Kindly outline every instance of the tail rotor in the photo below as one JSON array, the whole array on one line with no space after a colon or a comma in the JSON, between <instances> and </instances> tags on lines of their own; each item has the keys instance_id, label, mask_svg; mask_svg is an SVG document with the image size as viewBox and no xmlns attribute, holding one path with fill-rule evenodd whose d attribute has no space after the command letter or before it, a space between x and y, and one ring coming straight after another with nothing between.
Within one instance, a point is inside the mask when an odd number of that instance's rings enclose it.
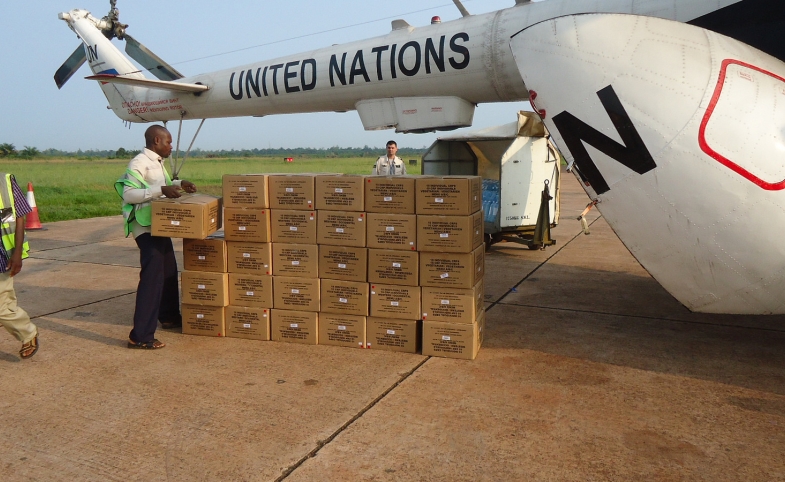
<instances>
[{"instance_id":1,"label":"tail rotor","mask_svg":"<svg viewBox=\"0 0 785 482\"><path fill-rule=\"evenodd\" d=\"M105 37L110 40L116 38L125 42L125 50L128 55L160 80L169 81L175 80L185 77L171 66L138 41L126 33L128 25L119 22L119 11L116 7L117 0L110 0L110 10L108 14L99 20L84 12ZM54 78L57 87L61 88L78 70L87 61L87 56L84 45L80 45L68 58L55 73ZM59 18L69 23L69 25L73 30L71 13L60 13Z\"/></svg>"}]
</instances>

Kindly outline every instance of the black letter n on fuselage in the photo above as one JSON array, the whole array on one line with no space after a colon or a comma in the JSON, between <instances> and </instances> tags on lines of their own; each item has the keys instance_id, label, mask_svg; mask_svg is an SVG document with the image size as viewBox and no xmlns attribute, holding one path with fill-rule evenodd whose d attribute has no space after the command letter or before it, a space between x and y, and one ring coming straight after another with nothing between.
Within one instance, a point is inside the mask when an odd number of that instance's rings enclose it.
<instances>
[{"instance_id":1,"label":"black letter n on fuselage","mask_svg":"<svg viewBox=\"0 0 785 482\"><path fill-rule=\"evenodd\" d=\"M87 54L89 62L93 62L97 60L98 58L97 53L98 47L97 45L93 46L86 46Z\"/></svg>"},{"instance_id":2,"label":"black letter n on fuselage","mask_svg":"<svg viewBox=\"0 0 785 482\"><path fill-rule=\"evenodd\" d=\"M586 179L597 194L601 194L610 190L606 181L595 165L583 143L587 143L637 173L643 174L657 167L655 162L615 92L610 85L597 92L599 98L625 145L623 145L608 137L566 111L560 113L553 118L554 122L575 160L580 175Z\"/></svg>"}]
</instances>

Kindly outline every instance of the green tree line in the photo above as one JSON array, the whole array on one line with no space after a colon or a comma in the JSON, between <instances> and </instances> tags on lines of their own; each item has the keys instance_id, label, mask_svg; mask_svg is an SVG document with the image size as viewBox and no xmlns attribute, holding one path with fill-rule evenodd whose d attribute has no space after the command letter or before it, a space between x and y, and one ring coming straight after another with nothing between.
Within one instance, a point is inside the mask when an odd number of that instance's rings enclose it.
<instances>
[{"instance_id":1,"label":"green tree line","mask_svg":"<svg viewBox=\"0 0 785 482\"><path fill-rule=\"evenodd\" d=\"M190 152L189 157L202 158L233 158L256 157L333 158L363 158L379 156L385 153L385 148L374 148L367 145L361 148L355 147L305 148L284 148L212 150L194 149ZM80 159L101 158L113 158L124 159L133 157L141 151L121 147L116 150L87 150L67 151L51 148L40 151L36 147L25 146L22 150L18 150L13 144L3 142L0 146L0 158L19 158L23 159L44 158L76 158ZM398 156L404 159L408 157L418 157L425 153L426 148L409 148L401 147L398 151ZM179 157L183 157L185 152L181 150Z\"/></svg>"},{"instance_id":2,"label":"green tree line","mask_svg":"<svg viewBox=\"0 0 785 482\"><path fill-rule=\"evenodd\" d=\"M0 157L14 157L18 158L31 159L40 155L39 149L29 146L25 146L20 152L13 144L7 143L2 143L0 146Z\"/></svg>"}]
</instances>

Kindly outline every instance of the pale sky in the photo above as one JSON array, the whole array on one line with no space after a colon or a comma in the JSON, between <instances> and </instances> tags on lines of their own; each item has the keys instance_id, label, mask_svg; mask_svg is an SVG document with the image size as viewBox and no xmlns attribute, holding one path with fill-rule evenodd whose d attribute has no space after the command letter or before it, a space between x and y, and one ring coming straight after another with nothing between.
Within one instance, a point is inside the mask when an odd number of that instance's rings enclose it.
<instances>
[{"instance_id":1,"label":"pale sky","mask_svg":"<svg viewBox=\"0 0 785 482\"><path fill-rule=\"evenodd\" d=\"M460 13L451 0L318 0L234 0L227 2L199 0L118 0L121 22L129 24L128 33L187 76L386 34L393 19L402 18L415 27L428 25L432 16L437 15L444 21L460 18ZM19 150L25 146L71 150L140 148L146 124L134 124L129 128L107 108L107 101L95 82L83 79L91 73L85 64L60 91L53 81L53 74L80 43L73 32L56 16L60 12L82 7L100 19L109 11L109 0L4 0L0 24L0 111L0 143L13 143ZM364 130L357 112L345 113L293 114L259 118L207 119L193 147L205 149L233 149L280 147L383 147L387 139L395 138L401 147L422 147L430 145L439 134L397 134L392 130L369 132ZM479 105L475 113L473 129L513 122L518 110L531 108L527 102ZM472 14L485 13L515 5L513 0L463 0L464 7ZM181 149L186 148L200 121L185 121Z\"/></svg>"}]
</instances>

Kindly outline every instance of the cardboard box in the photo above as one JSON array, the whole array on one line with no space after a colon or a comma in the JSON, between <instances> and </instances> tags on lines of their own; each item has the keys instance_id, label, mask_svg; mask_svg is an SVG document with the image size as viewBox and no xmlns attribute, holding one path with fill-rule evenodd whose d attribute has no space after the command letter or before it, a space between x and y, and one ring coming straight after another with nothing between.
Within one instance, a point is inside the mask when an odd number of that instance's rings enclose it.
<instances>
[{"instance_id":1,"label":"cardboard box","mask_svg":"<svg viewBox=\"0 0 785 482\"><path fill-rule=\"evenodd\" d=\"M416 214L456 215L461 216L470 215L480 210L482 206L481 177L477 176L423 176L416 179Z\"/></svg>"},{"instance_id":2,"label":"cardboard box","mask_svg":"<svg viewBox=\"0 0 785 482\"><path fill-rule=\"evenodd\" d=\"M324 312L363 316L368 316L369 283L325 279L321 279L320 300L321 305L320 311Z\"/></svg>"},{"instance_id":3,"label":"cardboard box","mask_svg":"<svg viewBox=\"0 0 785 482\"><path fill-rule=\"evenodd\" d=\"M298 343L314 345L318 343L318 313L312 312L289 310L273 309L271 312L271 336L273 341Z\"/></svg>"},{"instance_id":4,"label":"cardboard box","mask_svg":"<svg viewBox=\"0 0 785 482\"><path fill-rule=\"evenodd\" d=\"M370 284L370 315L374 317L405 319L420 319L421 313L421 288L416 286L385 285L377 284Z\"/></svg>"},{"instance_id":5,"label":"cardboard box","mask_svg":"<svg viewBox=\"0 0 785 482\"><path fill-rule=\"evenodd\" d=\"M181 298L183 304L210 306L226 306L229 304L228 281L228 273L218 273L195 271L183 271L181 274L181 289L182 293Z\"/></svg>"},{"instance_id":6,"label":"cardboard box","mask_svg":"<svg viewBox=\"0 0 785 482\"><path fill-rule=\"evenodd\" d=\"M483 310L478 321L472 324L423 321L422 355L433 356L471 360L475 359L483 341L485 328L485 311Z\"/></svg>"},{"instance_id":7,"label":"cardboard box","mask_svg":"<svg viewBox=\"0 0 785 482\"><path fill-rule=\"evenodd\" d=\"M228 270L231 273L240 273L262 275L272 275L272 243L262 243L231 241L227 241L227 248Z\"/></svg>"},{"instance_id":8,"label":"cardboard box","mask_svg":"<svg viewBox=\"0 0 785 482\"><path fill-rule=\"evenodd\" d=\"M225 336L225 308L223 307L181 304L182 324L182 334L213 336Z\"/></svg>"},{"instance_id":9,"label":"cardboard box","mask_svg":"<svg viewBox=\"0 0 785 482\"><path fill-rule=\"evenodd\" d=\"M323 211L318 211L317 244L324 244L344 246L365 247L366 243L366 225L364 212L336 211Z\"/></svg>"},{"instance_id":10,"label":"cardboard box","mask_svg":"<svg viewBox=\"0 0 785 482\"><path fill-rule=\"evenodd\" d=\"M412 353L416 353L420 348L420 331L418 328L418 321L414 320L408 320L368 317L366 320L366 348L372 349Z\"/></svg>"},{"instance_id":11,"label":"cardboard box","mask_svg":"<svg viewBox=\"0 0 785 482\"><path fill-rule=\"evenodd\" d=\"M274 209L297 210L314 210L315 188L315 176L312 174L276 174L269 176L268 181L269 189L270 207Z\"/></svg>"},{"instance_id":12,"label":"cardboard box","mask_svg":"<svg viewBox=\"0 0 785 482\"><path fill-rule=\"evenodd\" d=\"M272 234L272 241L280 243L311 244L317 244L317 211L286 210L274 209L271 216Z\"/></svg>"},{"instance_id":13,"label":"cardboard box","mask_svg":"<svg viewBox=\"0 0 785 482\"><path fill-rule=\"evenodd\" d=\"M274 295L273 308L278 309L301 311L309 311L318 312L320 309L320 280L317 278L305 278L273 276L273 291Z\"/></svg>"},{"instance_id":14,"label":"cardboard box","mask_svg":"<svg viewBox=\"0 0 785 482\"><path fill-rule=\"evenodd\" d=\"M237 241L266 243L271 241L271 237L270 218L271 214L269 209L257 208L225 208L225 239L228 241Z\"/></svg>"},{"instance_id":15,"label":"cardboard box","mask_svg":"<svg viewBox=\"0 0 785 482\"><path fill-rule=\"evenodd\" d=\"M368 281L374 283L409 286L414 286L419 284L419 252L378 249L368 249Z\"/></svg>"},{"instance_id":16,"label":"cardboard box","mask_svg":"<svg viewBox=\"0 0 785 482\"><path fill-rule=\"evenodd\" d=\"M415 176L370 176L366 178L365 187L365 212L371 212L401 214L415 214Z\"/></svg>"},{"instance_id":17,"label":"cardboard box","mask_svg":"<svg viewBox=\"0 0 785 482\"><path fill-rule=\"evenodd\" d=\"M270 310L266 308L258 308L235 306L231 306L225 307L225 316L226 336L229 337L268 341L271 337L270 332Z\"/></svg>"},{"instance_id":18,"label":"cardboard box","mask_svg":"<svg viewBox=\"0 0 785 482\"><path fill-rule=\"evenodd\" d=\"M417 243L418 251L447 252L453 252L468 253L483 243L484 229L482 212L478 212L470 216L455 216L417 215L417 222L418 227L417 236Z\"/></svg>"},{"instance_id":19,"label":"cardboard box","mask_svg":"<svg viewBox=\"0 0 785 482\"><path fill-rule=\"evenodd\" d=\"M273 308L273 277L269 275L255 275L240 273L229 273L229 304L232 305L259 308Z\"/></svg>"},{"instance_id":20,"label":"cardboard box","mask_svg":"<svg viewBox=\"0 0 785 482\"><path fill-rule=\"evenodd\" d=\"M348 281L367 282L368 254L368 248L325 245L319 245L319 276L323 278Z\"/></svg>"},{"instance_id":21,"label":"cardboard box","mask_svg":"<svg viewBox=\"0 0 785 482\"><path fill-rule=\"evenodd\" d=\"M269 208L268 187L268 174L244 174L240 175L224 174L222 180L222 188L224 204L225 207L268 208Z\"/></svg>"},{"instance_id":22,"label":"cardboard box","mask_svg":"<svg viewBox=\"0 0 785 482\"><path fill-rule=\"evenodd\" d=\"M315 244L303 244L273 243L273 274L277 276L285 276L309 278L319 278L319 247Z\"/></svg>"},{"instance_id":23,"label":"cardboard box","mask_svg":"<svg viewBox=\"0 0 785 482\"><path fill-rule=\"evenodd\" d=\"M364 211L364 200L365 180L366 176L358 175L340 175L320 174L315 177L316 210L323 210L348 211Z\"/></svg>"},{"instance_id":24,"label":"cardboard box","mask_svg":"<svg viewBox=\"0 0 785 482\"><path fill-rule=\"evenodd\" d=\"M477 321L484 307L484 280L481 279L472 289L463 289L428 287L422 287L422 321L434 321L454 323L473 323Z\"/></svg>"},{"instance_id":25,"label":"cardboard box","mask_svg":"<svg viewBox=\"0 0 785 482\"><path fill-rule=\"evenodd\" d=\"M482 245L470 253L441 253L421 252L419 265L420 275L420 286L427 286L471 289L484 275L484 246Z\"/></svg>"},{"instance_id":26,"label":"cardboard box","mask_svg":"<svg viewBox=\"0 0 785 482\"><path fill-rule=\"evenodd\" d=\"M194 239L183 239L183 264L184 270L193 271L227 272L228 268L227 257L227 247L223 236L223 232L218 232L202 240Z\"/></svg>"},{"instance_id":27,"label":"cardboard box","mask_svg":"<svg viewBox=\"0 0 785 482\"><path fill-rule=\"evenodd\" d=\"M365 348L366 326L366 316L355 316L343 314L335 314L320 312L318 319L318 340L319 344L324 345L341 346L353 348Z\"/></svg>"},{"instance_id":28,"label":"cardboard box","mask_svg":"<svg viewBox=\"0 0 785 482\"><path fill-rule=\"evenodd\" d=\"M368 213L366 217L367 229L367 245L370 248L381 249L389 249L413 251L417 250L417 216L409 214Z\"/></svg>"},{"instance_id":29,"label":"cardboard box","mask_svg":"<svg viewBox=\"0 0 785 482\"><path fill-rule=\"evenodd\" d=\"M165 198L157 199L152 202L152 223L151 230L153 236L182 238L203 239L221 228L221 199L209 195L193 193L194 194L184 193L178 198Z\"/></svg>"}]
</instances>

